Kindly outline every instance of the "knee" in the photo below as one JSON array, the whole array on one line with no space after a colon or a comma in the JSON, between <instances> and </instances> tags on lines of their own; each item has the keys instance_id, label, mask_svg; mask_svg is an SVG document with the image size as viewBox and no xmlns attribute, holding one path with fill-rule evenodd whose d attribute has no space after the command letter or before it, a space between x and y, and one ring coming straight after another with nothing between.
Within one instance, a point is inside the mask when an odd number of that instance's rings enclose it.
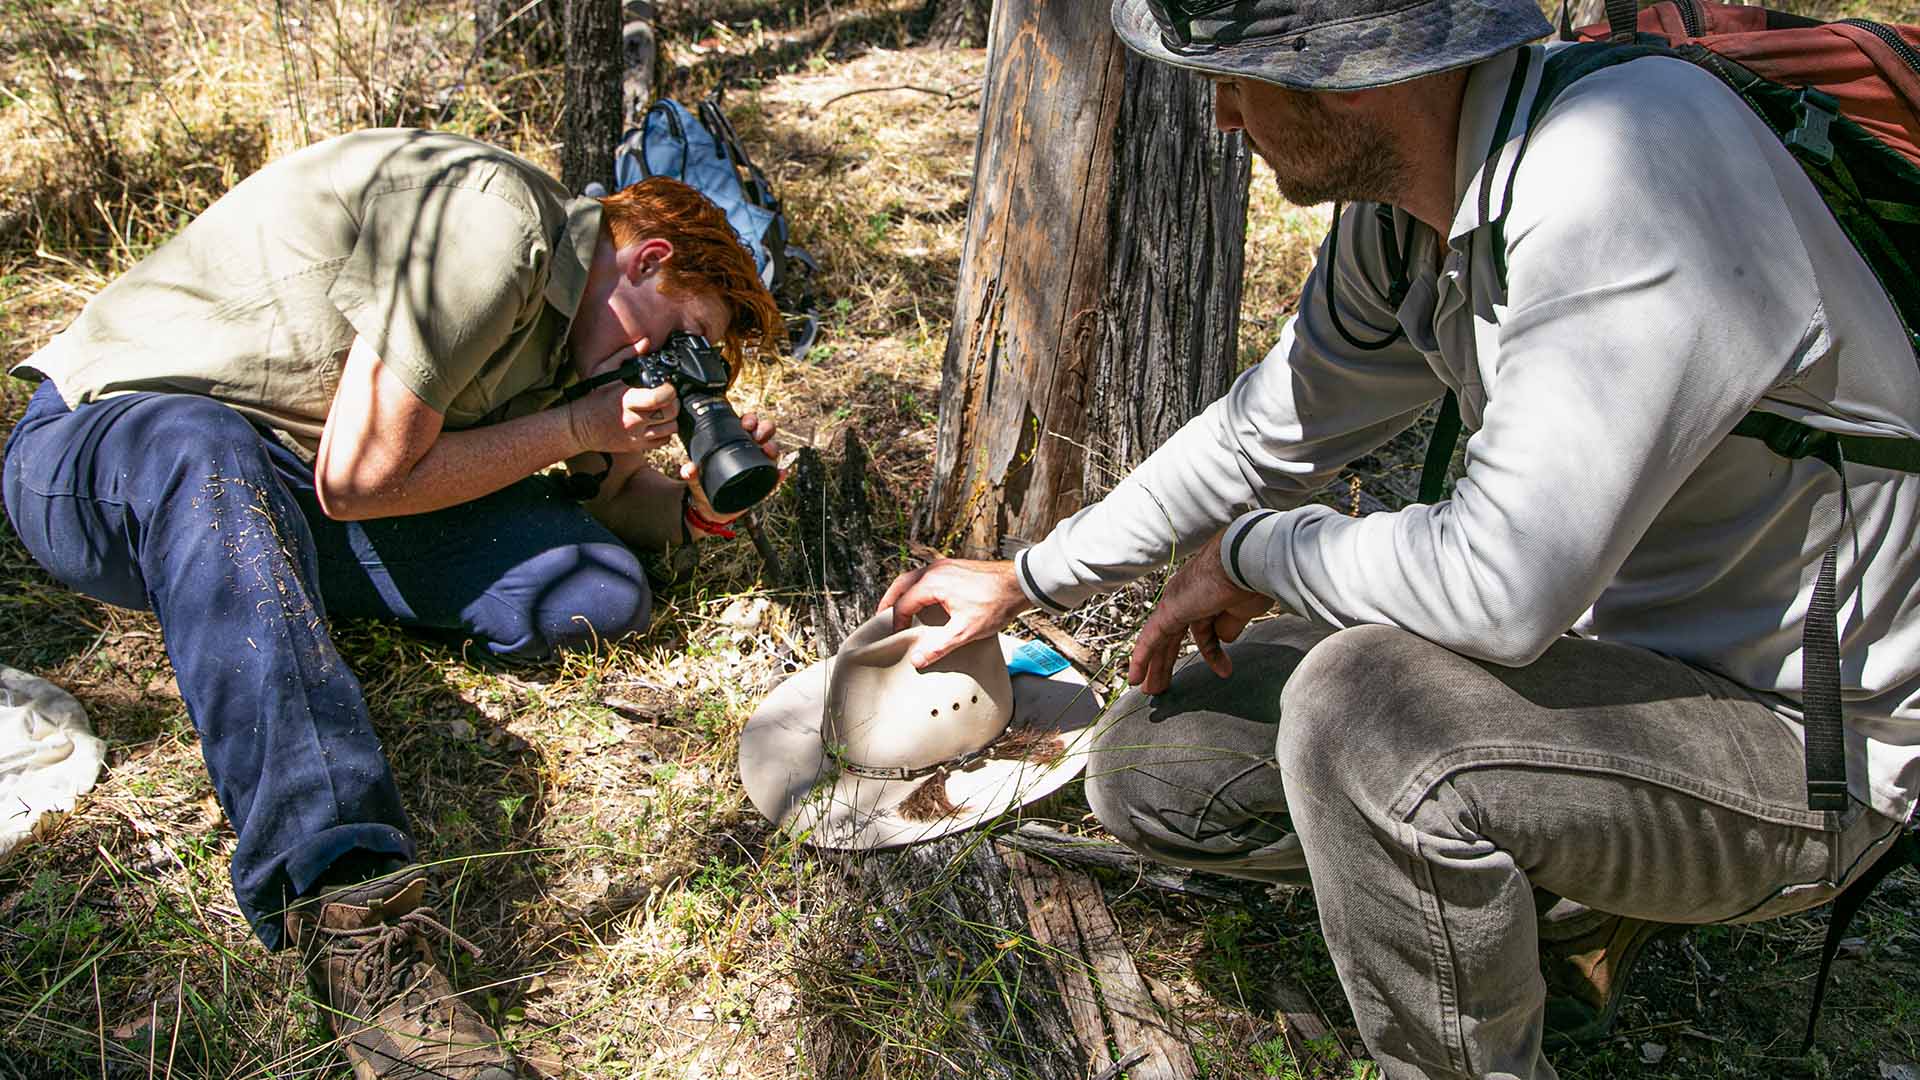
<instances>
[{"instance_id":1,"label":"knee","mask_svg":"<svg viewBox=\"0 0 1920 1080\"><path fill-rule=\"evenodd\" d=\"M637 558L624 546L611 543L587 543L545 553L538 561L533 586L519 591L519 602L501 601L506 624L488 633L495 654L522 659L538 659L563 651L588 651L627 634L644 630L651 620L651 591Z\"/></svg>"},{"instance_id":2,"label":"knee","mask_svg":"<svg viewBox=\"0 0 1920 1080\"><path fill-rule=\"evenodd\" d=\"M213 399L195 394L161 394L132 413L127 419L139 428L140 442L160 459L187 462L204 461L216 469L239 454L249 459L266 460L262 436L244 416Z\"/></svg>"},{"instance_id":3,"label":"knee","mask_svg":"<svg viewBox=\"0 0 1920 1080\"><path fill-rule=\"evenodd\" d=\"M1143 841L1132 812L1141 799L1141 781L1152 758L1151 734L1143 729L1151 712L1151 700L1137 690L1128 690L1103 717L1090 747L1083 788L1090 807L1104 828L1129 847L1140 848Z\"/></svg>"},{"instance_id":4,"label":"knee","mask_svg":"<svg viewBox=\"0 0 1920 1080\"><path fill-rule=\"evenodd\" d=\"M1438 751L1439 733L1432 728L1438 712L1423 700L1435 693L1439 668L1432 662L1436 654L1453 656L1416 635L1391 627L1366 625L1342 630L1321 641L1309 651L1283 687L1275 756L1291 790L1302 791L1331 785L1352 794L1359 785L1376 786L1389 779L1409 753L1426 757Z\"/></svg>"}]
</instances>

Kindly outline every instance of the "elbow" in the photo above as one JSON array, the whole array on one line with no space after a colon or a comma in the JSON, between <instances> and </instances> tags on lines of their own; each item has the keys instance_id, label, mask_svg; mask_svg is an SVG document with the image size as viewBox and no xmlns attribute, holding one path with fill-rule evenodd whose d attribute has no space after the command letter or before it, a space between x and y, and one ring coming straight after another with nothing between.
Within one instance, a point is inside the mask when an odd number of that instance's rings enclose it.
<instances>
[{"instance_id":1,"label":"elbow","mask_svg":"<svg viewBox=\"0 0 1920 1080\"><path fill-rule=\"evenodd\" d=\"M1571 623L1534 615L1516 607L1509 607L1505 617L1489 615L1465 639L1450 646L1453 650L1476 659L1508 668L1526 667L1537 661L1565 631Z\"/></svg>"},{"instance_id":2,"label":"elbow","mask_svg":"<svg viewBox=\"0 0 1920 1080\"><path fill-rule=\"evenodd\" d=\"M315 478L315 496L322 513L329 519L342 522L366 520L380 515L374 489L352 477L335 476L324 470L317 470Z\"/></svg>"}]
</instances>

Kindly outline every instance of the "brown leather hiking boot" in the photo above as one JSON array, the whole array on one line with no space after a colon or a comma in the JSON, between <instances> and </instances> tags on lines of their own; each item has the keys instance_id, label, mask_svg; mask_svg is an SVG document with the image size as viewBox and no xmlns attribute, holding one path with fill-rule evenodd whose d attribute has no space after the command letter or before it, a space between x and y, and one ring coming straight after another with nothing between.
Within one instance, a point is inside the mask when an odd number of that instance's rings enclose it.
<instances>
[{"instance_id":1,"label":"brown leather hiking boot","mask_svg":"<svg viewBox=\"0 0 1920 1080\"><path fill-rule=\"evenodd\" d=\"M1564 901L1542 916L1538 924L1542 970L1548 993L1545 1022L1547 1046L1591 1043L1608 1035L1619 1010L1629 975L1647 943L1658 938L1679 936L1687 929L1683 926L1639 920L1595 911Z\"/></svg>"},{"instance_id":2,"label":"brown leather hiking boot","mask_svg":"<svg viewBox=\"0 0 1920 1080\"><path fill-rule=\"evenodd\" d=\"M478 956L478 950L438 921L426 901L431 878L425 868L415 866L374 881L334 889L300 903L285 916L289 938L302 950L308 978L358 1080L518 1080L521 1076L495 1030L458 996L434 957L430 942L438 937Z\"/></svg>"}]
</instances>

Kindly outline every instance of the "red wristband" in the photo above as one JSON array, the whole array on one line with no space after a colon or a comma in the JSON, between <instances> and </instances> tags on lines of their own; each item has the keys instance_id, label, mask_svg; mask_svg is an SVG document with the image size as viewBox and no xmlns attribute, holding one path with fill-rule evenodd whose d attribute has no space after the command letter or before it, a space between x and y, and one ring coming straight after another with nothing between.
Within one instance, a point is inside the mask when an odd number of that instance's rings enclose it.
<instances>
[{"instance_id":1,"label":"red wristband","mask_svg":"<svg viewBox=\"0 0 1920 1080\"><path fill-rule=\"evenodd\" d=\"M688 499L684 512L684 518L687 525L697 531L720 538L733 539L737 533L725 523L706 518Z\"/></svg>"}]
</instances>

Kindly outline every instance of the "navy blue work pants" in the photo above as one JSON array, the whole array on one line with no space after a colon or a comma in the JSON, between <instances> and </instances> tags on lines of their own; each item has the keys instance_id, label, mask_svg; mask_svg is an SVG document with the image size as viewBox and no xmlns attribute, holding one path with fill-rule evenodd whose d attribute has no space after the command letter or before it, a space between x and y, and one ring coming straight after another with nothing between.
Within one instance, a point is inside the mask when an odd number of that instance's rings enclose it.
<instances>
[{"instance_id":1,"label":"navy blue work pants","mask_svg":"<svg viewBox=\"0 0 1920 1080\"><path fill-rule=\"evenodd\" d=\"M34 395L6 446L0 489L14 529L33 556L61 583L100 600L155 613L218 797L239 839L230 869L240 908L268 947L282 945L282 912L291 898L311 891L338 860L414 859L405 811L357 681L329 639L327 616L365 616L466 635L495 655L529 659L615 637L647 624L651 595L635 555L551 482L537 476L465 505L416 516L355 522L329 520L318 507L311 467L246 418L209 398L188 394L131 393L69 410L48 381Z\"/></svg>"}]
</instances>

